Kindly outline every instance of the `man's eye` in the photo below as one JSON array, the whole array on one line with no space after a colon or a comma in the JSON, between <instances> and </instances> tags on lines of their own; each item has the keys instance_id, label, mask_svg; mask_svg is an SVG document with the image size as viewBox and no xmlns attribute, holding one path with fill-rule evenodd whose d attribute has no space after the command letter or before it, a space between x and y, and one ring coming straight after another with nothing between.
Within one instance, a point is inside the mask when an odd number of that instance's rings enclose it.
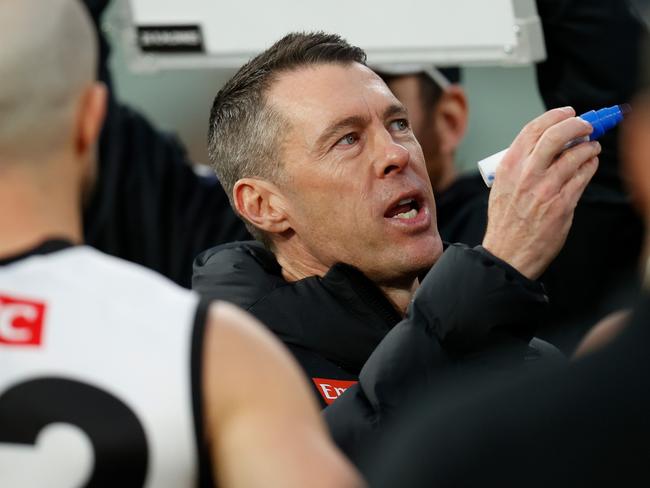
<instances>
[{"instance_id":1,"label":"man's eye","mask_svg":"<svg viewBox=\"0 0 650 488\"><path fill-rule=\"evenodd\" d=\"M357 142L359 139L358 135L355 133L349 133L351 134L347 134L337 141L337 145L351 145Z\"/></svg>"},{"instance_id":2,"label":"man's eye","mask_svg":"<svg viewBox=\"0 0 650 488\"><path fill-rule=\"evenodd\" d=\"M409 128L409 124L407 120L405 119L399 119L395 120L390 123L390 127L394 130L400 131L404 131L408 129Z\"/></svg>"}]
</instances>

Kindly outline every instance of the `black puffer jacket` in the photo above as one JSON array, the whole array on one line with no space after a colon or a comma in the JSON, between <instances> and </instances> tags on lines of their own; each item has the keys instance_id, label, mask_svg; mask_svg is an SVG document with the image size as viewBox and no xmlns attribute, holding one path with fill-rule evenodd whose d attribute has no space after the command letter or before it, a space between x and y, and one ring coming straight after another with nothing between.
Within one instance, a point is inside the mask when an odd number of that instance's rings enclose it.
<instances>
[{"instance_id":1,"label":"black puffer jacket","mask_svg":"<svg viewBox=\"0 0 650 488\"><path fill-rule=\"evenodd\" d=\"M424 279L411 304L406 318L402 318L377 286L355 268L342 264L334 265L323 278L315 276L291 283L285 281L274 255L257 243L242 242L223 245L204 252L195 260L193 288L206 297L230 301L250 312L269 327L289 348L312 381L324 406L328 404L325 415L337 443L355 461L363 442L390 419L414 384L431 388L451 369L478 367L492 370L501 377L517 374L534 358L554 356L555 350L540 341L531 341L534 325L545 309L547 300L540 284L528 280L511 267L480 247L470 249L461 245L450 246Z\"/></svg>"}]
</instances>

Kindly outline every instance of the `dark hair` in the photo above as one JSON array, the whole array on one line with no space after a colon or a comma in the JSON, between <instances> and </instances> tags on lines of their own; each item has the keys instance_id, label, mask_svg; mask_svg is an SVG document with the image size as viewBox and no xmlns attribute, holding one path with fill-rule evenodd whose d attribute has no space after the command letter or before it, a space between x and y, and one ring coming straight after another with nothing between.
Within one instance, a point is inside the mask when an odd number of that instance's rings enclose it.
<instances>
[{"instance_id":1,"label":"dark hair","mask_svg":"<svg viewBox=\"0 0 650 488\"><path fill-rule=\"evenodd\" d=\"M354 62L365 64L366 56L363 50L349 44L338 35L315 32L311 33L292 33L285 36L268 49L255 57L238 70L216 95L211 109L208 136L208 152L210 161L234 208L232 197L233 187L240 178L258 177L274 182L281 176L280 129L289 125L284 116L266 105L266 94L280 73L295 70L309 65L335 63L346 64ZM268 244L264 233L247 222L247 227L256 238Z\"/></svg>"},{"instance_id":2,"label":"dark hair","mask_svg":"<svg viewBox=\"0 0 650 488\"><path fill-rule=\"evenodd\" d=\"M410 74L416 76L418 81L419 97L424 107L427 111L432 110L437 104L443 92L443 88L424 72L415 72ZM456 67L451 67L447 68L438 68L448 81L455 84L460 82L461 78L460 69ZM380 70L376 72L384 81L387 84L394 80L406 75L385 73Z\"/></svg>"}]
</instances>

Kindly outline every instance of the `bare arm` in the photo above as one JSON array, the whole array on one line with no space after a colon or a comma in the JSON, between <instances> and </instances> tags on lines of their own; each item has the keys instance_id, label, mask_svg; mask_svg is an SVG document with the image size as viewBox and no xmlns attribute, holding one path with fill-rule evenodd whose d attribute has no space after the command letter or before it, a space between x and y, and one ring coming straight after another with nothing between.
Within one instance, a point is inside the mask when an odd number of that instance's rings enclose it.
<instances>
[{"instance_id":1,"label":"bare arm","mask_svg":"<svg viewBox=\"0 0 650 488\"><path fill-rule=\"evenodd\" d=\"M231 305L221 302L211 306L205 336L203 381L206 431L215 473L221 486L232 487L276 486L291 487L342 487L363 486L361 479L352 466L334 446L327 432L317 406L298 367L279 343L251 316Z\"/></svg>"}]
</instances>

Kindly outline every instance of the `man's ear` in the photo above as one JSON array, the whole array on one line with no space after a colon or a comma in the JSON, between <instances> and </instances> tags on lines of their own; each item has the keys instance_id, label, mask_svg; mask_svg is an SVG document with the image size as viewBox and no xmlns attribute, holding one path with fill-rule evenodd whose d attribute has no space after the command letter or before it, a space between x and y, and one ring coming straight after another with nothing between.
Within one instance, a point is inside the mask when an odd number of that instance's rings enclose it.
<instances>
[{"instance_id":1,"label":"man's ear","mask_svg":"<svg viewBox=\"0 0 650 488\"><path fill-rule=\"evenodd\" d=\"M268 233L281 233L291 229L286 201L278 187L269 181L255 178L243 178L236 182L233 189L233 199L237 212L254 226Z\"/></svg>"},{"instance_id":2,"label":"man's ear","mask_svg":"<svg viewBox=\"0 0 650 488\"><path fill-rule=\"evenodd\" d=\"M86 160L88 155L93 151L103 125L106 112L108 93L106 86L100 82L95 82L87 88L81 98L78 111L76 132L75 133L74 149L81 159Z\"/></svg>"},{"instance_id":3,"label":"man's ear","mask_svg":"<svg viewBox=\"0 0 650 488\"><path fill-rule=\"evenodd\" d=\"M466 132L468 121L468 104L466 95L462 87L458 85L449 85L443 92L436 106L434 125L438 133L438 140L440 145L440 149L443 154L453 154L462 140Z\"/></svg>"}]
</instances>

